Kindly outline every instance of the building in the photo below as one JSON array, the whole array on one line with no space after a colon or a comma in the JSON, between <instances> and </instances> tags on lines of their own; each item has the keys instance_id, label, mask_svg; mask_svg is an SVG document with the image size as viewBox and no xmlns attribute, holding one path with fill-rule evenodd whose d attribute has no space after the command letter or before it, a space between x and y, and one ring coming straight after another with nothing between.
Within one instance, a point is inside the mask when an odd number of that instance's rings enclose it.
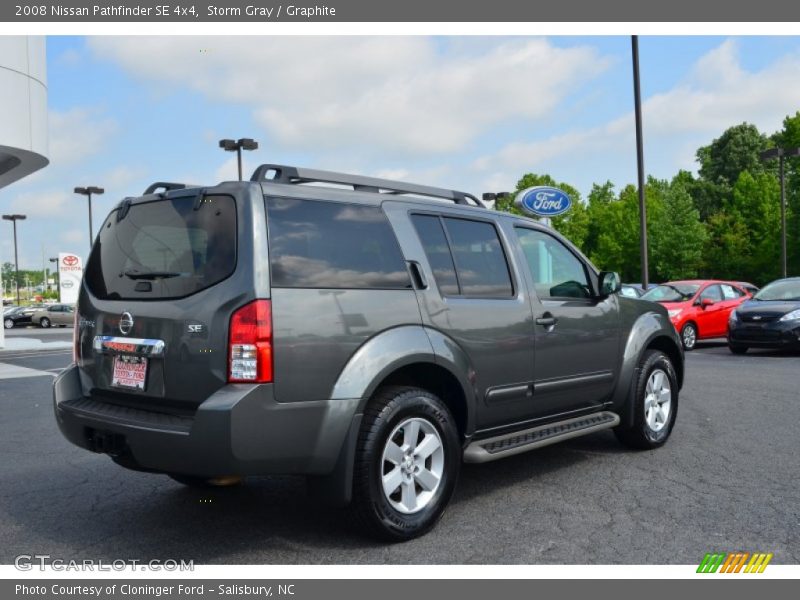
<instances>
[{"instance_id":1,"label":"building","mask_svg":"<svg viewBox=\"0 0 800 600\"><path fill-rule=\"evenodd\" d=\"M0 36L0 203L2 203L2 188L35 172L49 164L48 153L46 58L46 45L44 36ZM3 329L0 327L0 347L3 347ZM9 228L3 228L2 236L10 235Z\"/></svg>"}]
</instances>

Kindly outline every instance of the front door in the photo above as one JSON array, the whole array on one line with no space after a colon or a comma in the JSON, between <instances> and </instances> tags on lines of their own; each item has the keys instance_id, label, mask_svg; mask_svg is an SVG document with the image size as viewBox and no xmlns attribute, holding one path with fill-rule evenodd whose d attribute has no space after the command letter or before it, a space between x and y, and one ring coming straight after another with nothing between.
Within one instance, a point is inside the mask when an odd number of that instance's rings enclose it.
<instances>
[{"instance_id":1,"label":"front door","mask_svg":"<svg viewBox=\"0 0 800 600\"><path fill-rule=\"evenodd\" d=\"M536 416L546 416L601 407L613 390L620 357L619 318L619 300L616 295L599 298L595 295L588 267L580 257L557 237L544 230L522 226L514 226L527 267L527 273L534 319L535 345L533 405Z\"/></svg>"}]
</instances>

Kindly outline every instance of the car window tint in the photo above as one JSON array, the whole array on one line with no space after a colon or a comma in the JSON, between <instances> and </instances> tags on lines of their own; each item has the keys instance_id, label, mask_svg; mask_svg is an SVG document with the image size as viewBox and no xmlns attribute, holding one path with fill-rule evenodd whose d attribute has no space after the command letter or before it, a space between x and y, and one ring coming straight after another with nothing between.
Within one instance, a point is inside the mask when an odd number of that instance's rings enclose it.
<instances>
[{"instance_id":1,"label":"car window tint","mask_svg":"<svg viewBox=\"0 0 800 600\"><path fill-rule=\"evenodd\" d=\"M722 292L719 285L712 285L708 287L701 293L700 298L702 300L706 299L710 299L716 302L723 300Z\"/></svg>"},{"instance_id":2,"label":"car window tint","mask_svg":"<svg viewBox=\"0 0 800 600\"><path fill-rule=\"evenodd\" d=\"M132 204L127 212L120 212L121 208L113 210L103 225L90 255L85 274L85 280L92 293L104 301L137 298L149 300L184 297L209 287L225 279L234 271L236 264L236 205L233 197L213 195L201 197L188 195Z\"/></svg>"},{"instance_id":3,"label":"car window tint","mask_svg":"<svg viewBox=\"0 0 800 600\"><path fill-rule=\"evenodd\" d=\"M410 288L410 278L397 241L384 213L380 207L326 201L271 198L267 202L272 285L279 287L364 289L366 288Z\"/></svg>"},{"instance_id":4,"label":"car window tint","mask_svg":"<svg viewBox=\"0 0 800 600\"><path fill-rule=\"evenodd\" d=\"M454 263L444 231L439 217L431 215L412 215L411 220L416 230L422 244L439 290L442 295L459 295L459 290Z\"/></svg>"},{"instance_id":5,"label":"car window tint","mask_svg":"<svg viewBox=\"0 0 800 600\"><path fill-rule=\"evenodd\" d=\"M490 223L447 217L443 219L448 234L462 296L484 298L494 298L511 297L514 293L506 258L495 227Z\"/></svg>"},{"instance_id":6,"label":"car window tint","mask_svg":"<svg viewBox=\"0 0 800 600\"><path fill-rule=\"evenodd\" d=\"M591 298L591 288L584 265L564 244L549 234L536 230L517 227L516 231L538 296L546 298Z\"/></svg>"}]
</instances>

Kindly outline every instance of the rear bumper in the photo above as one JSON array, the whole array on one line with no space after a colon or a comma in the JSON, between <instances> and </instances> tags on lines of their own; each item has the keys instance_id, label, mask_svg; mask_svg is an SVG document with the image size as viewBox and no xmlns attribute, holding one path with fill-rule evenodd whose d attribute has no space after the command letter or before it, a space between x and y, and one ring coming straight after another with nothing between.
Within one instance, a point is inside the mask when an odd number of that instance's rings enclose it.
<instances>
[{"instance_id":1,"label":"rear bumper","mask_svg":"<svg viewBox=\"0 0 800 600\"><path fill-rule=\"evenodd\" d=\"M96 452L108 453L120 464L136 469L203 476L279 474L325 475L332 472L356 417L358 399L280 403L274 400L272 385L242 384L227 385L204 401L193 416L176 416L113 405L84 397L77 366L71 365L54 381L54 407L58 426L65 437L77 446Z\"/></svg>"}]
</instances>

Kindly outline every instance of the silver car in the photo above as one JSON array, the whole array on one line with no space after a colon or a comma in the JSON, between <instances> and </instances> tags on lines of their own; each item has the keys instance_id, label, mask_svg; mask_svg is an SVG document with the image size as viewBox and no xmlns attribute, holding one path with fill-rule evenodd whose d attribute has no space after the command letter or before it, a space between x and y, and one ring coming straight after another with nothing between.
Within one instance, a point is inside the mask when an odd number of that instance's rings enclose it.
<instances>
[{"instance_id":1,"label":"silver car","mask_svg":"<svg viewBox=\"0 0 800 600\"><path fill-rule=\"evenodd\" d=\"M38 310L32 315L31 320L32 324L37 324L43 328L48 328L52 326L72 326L74 319L74 306L65 304L56 304L44 307Z\"/></svg>"}]
</instances>

